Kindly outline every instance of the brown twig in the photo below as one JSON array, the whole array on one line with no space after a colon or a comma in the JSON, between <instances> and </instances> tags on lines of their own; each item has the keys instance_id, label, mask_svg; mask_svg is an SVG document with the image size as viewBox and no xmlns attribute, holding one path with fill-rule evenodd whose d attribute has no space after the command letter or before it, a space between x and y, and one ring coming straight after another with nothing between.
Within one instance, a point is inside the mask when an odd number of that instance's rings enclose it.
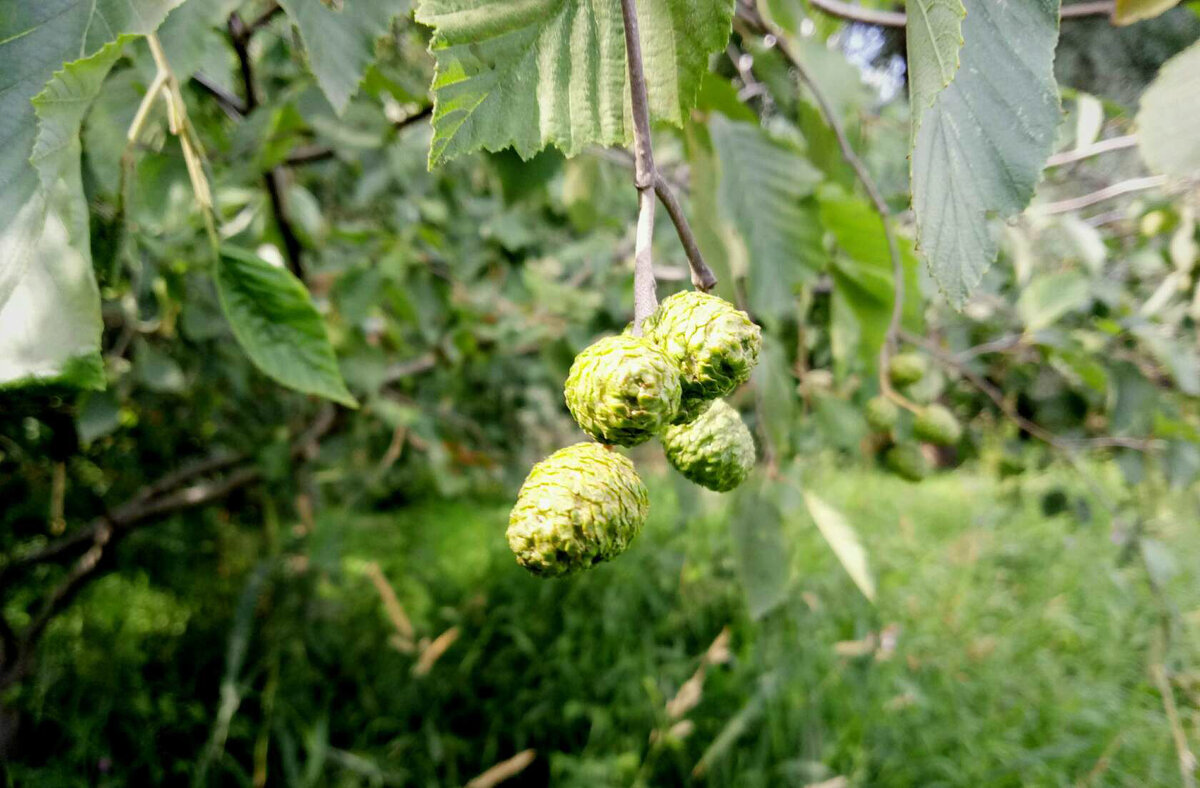
<instances>
[{"instance_id":1,"label":"brown twig","mask_svg":"<svg viewBox=\"0 0 1200 788\"><path fill-rule=\"evenodd\" d=\"M669 182L659 171L655 172L654 191L665 208L675 228L688 260L691 273L692 285L703 292L710 292L717 284L717 278L705 262L693 232L680 205L673 192Z\"/></svg>"},{"instance_id":2,"label":"brown twig","mask_svg":"<svg viewBox=\"0 0 1200 788\"><path fill-rule=\"evenodd\" d=\"M956 372L991 400L1003 415L1028 434L1054 448L1069 453L1081 448L1123 448L1146 452L1162 449L1162 441L1151 438L1116 436L1105 436L1075 439L1059 436L1020 414L1012 403L1005 398L1003 392L985 378L931 340L902 330L901 337L904 341L923 347L940 364Z\"/></svg>"},{"instance_id":3,"label":"brown twig","mask_svg":"<svg viewBox=\"0 0 1200 788\"><path fill-rule=\"evenodd\" d=\"M1087 194L1034 207L1035 211L1047 215L1073 212L1110 199L1130 193L1160 188L1168 183L1167 177L1162 175L1152 175L1125 180Z\"/></svg>"},{"instance_id":4,"label":"brown twig","mask_svg":"<svg viewBox=\"0 0 1200 788\"><path fill-rule=\"evenodd\" d=\"M286 184L286 174L283 168L276 166L264 173L264 181L272 209L272 213L284 247L285 258L289 269L297 278L304 279L304 272L301 260L302 245L288 215L285 192ZM244 104L247 114L254 111L259 105L260 101L249 50L249 40L256 28L252 25L247 25L236 11L229 16L227 25L230 39L238 61L245 95Z\"/></svg>"},{"instance_id":5,"label":"brown twig","mask_svg":"<svg viewBox=\"0 0 1200 788\"><path fill-rule=\"evenodd\" d=\"M810 92L827 124L834 133L843 157L851 166L881 220L891 262L894 292L891 315L878 360L878 375L880 390L885 396L910 410L915 411L919 408L893 388L887 372L891 357L895 350L902 321L904 300L904 272L898 244L891 222L891 212L869 172L851 145L837 113L806 66L792 50L784 34L761 16L753 5L739 4L738 17L756 33L772 36L780 52L796 72L800 80Z\"/></svg>"},{"instance_id":6,"label":"brown twig","mask_svg":"<svg viewBox=\"0 0 1200 788\"><path fill-rule=\"evenodd\" d=\"M841 0L809 0L810 5L827 14L849 21L876 26L900 28L906 26L907 18L905 12L885 11L864 8L855 4ZM1063 5L1060 12L1061 19L1076 19L1095 16L1111 16L1116 4L1110 0L1103 0L1098 2L1085 2Z\"/></svg>"},{"instance_id":7,"label":"brown twig","mask_svg":"<svg viewBox=\"0 0 1200 788\"><path fill-rule=\"evenodd\" d=\"M297 148L288 156L285 163L289 165L300 165L329 159L335 155L335 151L329 147L317 145L310 145ZM432 113L432 105L430 104L391 124L394 130L400 130L429 118Z\"/></svg>"},{"instance_id":8,"label":"brown twig","mask_svg":"<svg viewBox=\"0 0 1200 788\"><path fill-rule=\"evenodd\" d=\"M648 100L638 26L636 0L621 0L634 131L635 183L638 194L638 212L634 264L634 304L633 335L641 336L641 323L657 307L656 284L654 275L651 249L656 201L654 190L656 180L650 131Z\"/></svg>"},{"instance_id":9,"label":"brown twig","mask_svg":"<svg viewBox=\"0 0 1200 788\"><path fill-rule=\"evenodd\" d=\"M4 659L0 667L0 693L21 680L30 668L34 652L51 619L68 606L81 589L97 575L101 561L118 541L140 526L167 515L216 501L260 479L263 471L253 465L234 469L221 479L168 489L161 479L138 492L125 504L98 518L68 539L26 558L23 562L56 560L79 546L86 545L86 549L62 581L46 598L38 612L20 634L14 633L6 620L0 628L0 635L4 640ZM292 445L291 456L303 459L333 426L336 414L335 407L327 406ZM165 476L189 482L204 468L215 469L222 466L211 458ZM160 489L162 494L146 497L146 489Z\"/></svg>"}]
</instances>

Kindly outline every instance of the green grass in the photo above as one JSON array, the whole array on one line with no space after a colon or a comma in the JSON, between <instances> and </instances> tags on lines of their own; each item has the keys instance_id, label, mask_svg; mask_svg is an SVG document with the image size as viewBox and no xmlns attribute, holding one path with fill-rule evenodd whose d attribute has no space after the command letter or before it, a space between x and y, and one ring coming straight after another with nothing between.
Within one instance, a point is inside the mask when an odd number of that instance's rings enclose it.
<instances>
[{"instance_id":1,"label":"green grass","mask_svg":"<svg viewBox=\"0 0 1200 788\"><path fill-rule=\"evenodd\" d=\"M1181 781L1161 698L1149 677L1162 605L1149 586L1145 567L1112 539L1114 525L1077 477L1058 471L1003 484L964 470L912 486L873 471L817 465L804 473L807 487L844 512L869 552L878 583L877 605L865 601L803 512L784 506L782 522L791 570L786 601L757 622L747 615L729 524L747 512L745 498L696 494L668 477L651 477L652 521L629 554L573 580L542 581L515 566L503 541L507 501L429 502L386 514L324 513L306 546L306 560L286 559L256 613L247 663L238 676L243 697L222 756L209 771L216 783L248 782L256 739L269 740L269 774L299 784L310 768L319 784L456 785L524 748L539 752L521 780L532 785L804 785L841 775L862 786L1170 785ZM20 757L13 773L22 785L99 782L95 763L107 756L111 782L136 784L190 774L211 730L234 606L246 576L231 573L215 601L192 599L189 584L128 573L92 590L56 629L45 647L55 652L30 699L38 731L56 733L56 758ZM1164 496L1149 527L1174 566L1166 591L1178 614L1167 666L1182 676L1200 666L1200 543L1194 501ZM413 676L414 657L388 643L394 631L364 567L378 561L422 638L458 627L459 637L425 676ZM698 667L701 656L725 626L730 630L730 660L708 669L687 729L667 736L666 704ZM1175 692L1189 737L1200 743L1196 683ZM1072 506L1056 517L1042 514L1043 494L1064 489ZM882 631L891 645L874 649L867 640ZM114 604L138 612L127 620L111 615ZM110 699L113 686L127 692L130 700Z\"/></svg>"}]
</instances>

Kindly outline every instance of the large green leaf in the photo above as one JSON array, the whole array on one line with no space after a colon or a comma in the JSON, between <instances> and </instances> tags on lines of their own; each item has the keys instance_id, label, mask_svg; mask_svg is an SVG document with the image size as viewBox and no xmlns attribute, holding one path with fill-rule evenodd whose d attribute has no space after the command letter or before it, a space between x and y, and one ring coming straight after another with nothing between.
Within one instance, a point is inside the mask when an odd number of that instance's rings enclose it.
<instances>
[{"instance_id":1,"label":"large green leaf","mask_svg":"<svg viewBox=\"0 0 1200 788\"><path fill-rule=\"evenodd\" d=\"M280 4L299 30L311 68L322 90L338 114L342 113L357 90L369 65L375 60L375 42L387 32L390 21L395 16L408 13L408 0L348 0L336 10L321 0L280 0Z\"/></svg>"},{"instance_id":2,"label":"large green leaf","mask_svg":"<svg viewBox=\"0 0 1200 788\"><path fill-rule=\"evenodd\" d=\"M1150 167L1159 172L1183 178L1200 176L1200 96L1200 42L1197 42L1164 64L1159 74L1142 96L1140 110L1137 117L1139 144L1142 156Z\"/></svg>"},{"instance_id":3,"label":"large green leaf","mask_svg":"<svg viewBox=\"0 0 1200 788\"><path fill-rule=\"evenodd\" d=\"M938 93L951 82L959 65L959 51L963 44L962 21L966 13L961 0L914 0L908 7L906 31L912 128L914 137L924 112L932 106Z\"/></svg>"},{"instance_id":4,"label":"large green leaf","mask_svg":"<svg viewBox=\"0 0 1200 788\"><path fill-rule=\"evenodd\" d=\"M572 156L589 145L628 144L632 133L623 26L619 0L420 0L416 20L435 28L431 49L438 63L433 85L435 100L430 165L479 149L496 150L511 146L525 159L550 143ZM637 4L651 118L681 125L694 100L710 55L725 47L731 28L733 0L642 0Z\"/></svg>"},{"instance_id":5,"label":"large green leaf","mask_svg":"<svg viewBox=\"0 0 1200 788\"><path fill-rule=\"evenodd\" d=\"M719 167L718 200L722 215L736 230L749 259L742 272L746 277L748 296L754 311L778 316L794 309L794 290L798 284L813 279L825 262L813 191L824 176L799 151L787 143L773 138L757 125L734 122L714 113L708 124Z\"/></svg>"},{"instance_id":6,"label":"large green leaf","mask_svg":"<svg viewBox=\"0 0 1200 788\"><path fill-rule=\"evenodd\" d=\"M0 310L0 387L55 382L87 388L103 388L105 382L100 354L101 315L99 295L91 261L88 210L82 186L80 128L84 116L123 47L125 39L109 44L91 57L75 61L57 73L31 103L36 115L36 135L29 160L37 183L29 200L41 214L35 243L23 251L23 274L15 281L10 297Z\"/></svg>"},{"instance_id":7,"label":"large green leaf","mask_svg":"<svg viewBox=\"0 0 1200 788\"><path fill-rule=\"evenodd\" d=\"M912 187L918 246L934 277L953 304L961 305L995 259L999 248L990 221L1011 217L1028 205L1045 162L1053 146L1060 108L1052 64L1058 32L1059 0L1027 0L999 3L988 0L967 0L967 15L962 24L961 64L950 84L937 93L928 81L913 86L916 115L912 155ZM916 35L919 13L909 18L909 55L929 69L931 45L943 52L952 36L944 32L932 45L927 37ZM932 105L921 113L917 101L926 101L934 94Z\"/></svg>"},{"instance_id":8,"label":"large green leaf","mask_svg":"<svg viewBox=\"0 0 1200 788\"><path fill-rule=\"evenodd\" d=\"M351 406L358 404L345 386L322 320L303 284L286 269L271 264L253 254L231 247L225 247L215 275L220 303L237 339L256 366L279 383L300 391L321 396Z\"/></svg>"},{"instance_id":9,"label":"large green leaf","mask_svg":"<svg viewBox=\"0 0 1200 788\"><path fill-rule=\"evenodd\" d=\"M87 217L79 170L78 124L117 53L96 54L122 32L143 33L152 31L179 0L46 0L6 4L0 16L0 338L0 385L15 385L36 380L91 386L103 385L97 353L101 326L97 290L91 267ZM54 73L71 61L78 61L47 88ZM45 93L36 117L32 98L46 87ZM40 145L38 172L32 161L35 141Z\"/></svg>"}]
</instances>

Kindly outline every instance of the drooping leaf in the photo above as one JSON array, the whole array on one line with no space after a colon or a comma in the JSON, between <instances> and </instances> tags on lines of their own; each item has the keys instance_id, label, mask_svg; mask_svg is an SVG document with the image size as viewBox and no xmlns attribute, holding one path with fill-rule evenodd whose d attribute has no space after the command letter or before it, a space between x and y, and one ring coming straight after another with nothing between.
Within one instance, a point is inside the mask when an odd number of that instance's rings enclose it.
<instances>
[{"instance_id":1,"label":"drooping leaf","mask_svg":"<svg viewBox=\"0 0 1200 788\"><path fill-rule=\"evenodd\" d=\"M779 316L794 308L794 289L798 284L815 278L825 261L813 192L823 176L798 150L784 142L771 137L760 126L733 122L718 114L710 116L709 128L719 167L718 201L722 215L737 231L748 258L741 273L746 276L748 297L754 311Z\"/></svg>"},{"instance_id":2,"label":"drooping leaf","mask_svg":"<svg viewBox=\"0 0 1200 788\"><path fill-rule=\"evenodd\" d=\"M98 51L121 31L150 32L179 0L20 3L15 13L0 17L0 334L5 338L0 354L0 385L13 386L35 381L54 381L85 387L102 387L105 380L98 352L101 325L98 294L92 270L87 215L79 164L79 124L121 48L117 45ZM74 61L50 80L54 71L68 61Z\"/></svg>"},{"instance_id":3,"label":"drooping leaf","mask_svg":"<svg viewBox=\"0 0 1200 788\"><path fill-rule=\"evenodd\" d=\"M1116 0L1112 18L1114 25L1127 25L1157 16L1178 5L1180 0Z\"/></svg>"},{"instance_id":4,"label":"drooping leaf","mask_svg":"<svg viewBox=\"0 0 1200 788\"><path fill-rule=\"evenodd\" d=\"M251 253L231 247L225 247L216 274L217 289L222 308L238 341L255 365L274 380L296 390L324 397L351 406L358 404L344 384L322 320L303 284L284 268L273 265Z\"/></svg>"},{"instance_id":5,"label":"drooping leaf","mask_svg":"<svg viewBox=\"0 0 1200 788\"><path fill-rule=\"evenodd\" d=\"M125 43L125 39L107 45L93 56L67 64L30 103L36 122L34 143L28 152L34 185L23 211L35 212L32 244L15 252L24 271L13 284L10 298L0 308L0 387L12 387L37 382L56 382L83 388L103 388L105 383L100 352L101 319L99 294L92 266L87 205L82 186L80 126L86 112Z\"/></svg>"},{"instance_id":6,"label":"drooping leaf","mask_svg":"<svg viewBox=\"0 0 1200 788\"><path fill-rule=\"evenodd\" d=\"M811 492L805 491L804 500L809 512L821 533L853 581L868 600L875 602L876 591L874 579L869 567L868 557L855 530L846 521L841 513Z\"/></svg>"},{"instance_id":7,"label":"drooping leaf","mask_svg":"<svg viewBox=\"0 0 1200 788\"><path fill-rule=\"evenodd\" d=\"M1197 42L1165 63L1156 78L1143 94L1137 119L1139 147L1143 158L1152 169L1161 173L1183 178L1200 176L1200 134L1196 133L1200 125L1200 42Z\"/></svg>"},{"instance_id":8,"label":"drooping leaf","mask_svg":"<svg viewBox=\"0 0 1200 788\"><path fill-rule=\"evenodd\" d=\"M751 481L739 488L735 496L730 518L730 525L736 562L751 616L756 619L765 615L785 600L789 576L788 554L783 536L780 511L775 496L778 490L773 483Z\"/></svg>"},{"instance_id":9,"label":"drooping leaf","mask_svg":"<svg viewBox=\"0 0 1200 788\"><path fill-rule=\"evenodd\" d=\"M893 267L881 217L864 201L835 188L822 188L818 193L821 224L833 235L840 254L835 257L830 269L838 296L834 304L844 304L853 311L859 327L858 338L859 351L867 369L873 369L891 317L894 298ZM920 331L922 307L916 259L910 240L898 236L897 243L904 275L903 325L913 331Z\"/></svg>"},{"instance_id":10,"label":"drooping leaf","mask_svg":"<svg viewBox=\"0 0 1200 788\"><path fill-rule=\"evenodd\" d=\"M350 99L356 92L369 65L375 60L375 42L386 33L392 18L408 13L408 0L355 0L342 4L336 10L320 0L280 0L280 4L299 30L311 68L321 89L339 115L345 111Z\"/></svg>"},{"instance_id":11,"label":"drooping leaf","mask_svg":"<svg viewBox=\"0 0 1200 788\"><path fill-rule=\"evenodd\" d=\"M435 29L431 49L438 63L432 87L435 97L430 166L478 149L496 150L512 146L524 159L551 143L570 157L589 145L627 144L631 138L624 32L619 0L524 0L502 3L479 0L422 0L417 7L416 20ZM731 31L732 0L641 0L637 5L651 119L681 125L693 103L710 55L724 47Z\"/></svg>"},{"instance_id":12,"label":"drooping leaf","mask_svg":"<svg viewBox=\"0 0 1200 788\"><path fill-rule=\"evenodd\" d=\"M962 21L966 13L962 0L916 0L908 5L906 32L912 130L914 139L924 112L932 106L937 95L950 83L959 67L959 52L963 45Z\"/></svg>"},{"instance_id":13,"label":"drooping leaf","mask_svg":"<svg viewBox=\"0 0 1200 788\"><path fill-rule=\"evenodd\" d=\"M1064 315L1087 304L1091 298L1090 286L1086 276L1075 270L1044 275L1034 279L1024 288L1017 302L1017 311L1028 332L1035 332L1051 325Z\"/></svg>"},{"instance_id":14,"label":"drooping leaf","mask_svg":"<svg viewBox=\"0 0 1200 788\"><path fill-rule=\"evenodd\" d=\"M936 280L951 302L961 306L996 257L999 248L991 227L991 220L1009 218L1027 206L1054 141L1060 110L1052 63L1058 34L1059 0L1029 0L1001 3L984 0L968 0L962 30L961 64L950 84L939 92L931 91L928 80L914 84L914 106L935 94L931 107L915 114L912 156L912 192L917 230L917 246ZM929 42L913 36L920 14L910 15L910 57L929 63Z\"/></svg>"}]
</instances>

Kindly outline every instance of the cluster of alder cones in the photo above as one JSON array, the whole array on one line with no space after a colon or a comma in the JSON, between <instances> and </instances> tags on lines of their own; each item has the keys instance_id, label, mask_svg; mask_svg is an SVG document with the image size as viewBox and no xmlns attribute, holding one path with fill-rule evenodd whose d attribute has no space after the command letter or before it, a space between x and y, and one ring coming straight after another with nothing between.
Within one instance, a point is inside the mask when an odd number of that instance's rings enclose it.
<instances>
[{"instance_id":1,"label":"cluster of alder cones","mask_svg":"<svg viewBox=\"0 0 1200 788\"><path fill-rule=\"evenodd\" d=\"M869 426L875 434L875 445L885 468L900 477L912 482L919 482L930 474L930 464L919 444L923 442L938 446L954 446L962 437L962 427L948 408L936 403L920 406L912 415L910 425L898 405L883 395L879 395L868 401L865 414ZM910 391L926 374L926 362L922 356L912 353L895 355L890 361L887 372L891 384L897 389Z\"/></svg>"},{"instance_id":2,"label":"cluster of alder cones","mask_svg":"<svg viewBox=\"0 0 1200 788\"><path fill-rule=\"evenodd\" d=\"M722 298L693 290L671 295L642 324L640 337L630 331L598 340L575 357L565 385L565 402L578 425L597 442L581 442L555 452L532 468L520 491L508 523L507 540L520 565L537 575L551 577L582 570L622 553L643 527L648 513L648 492L630 460L612 448L636 446L657 436L670 463L691 481L714 491L729 491L744 481L756 462L753 438L736 410L722 399L747 380L757 362L761 346L761 330L747 315Z\"/></svg>"}]
</instances>

